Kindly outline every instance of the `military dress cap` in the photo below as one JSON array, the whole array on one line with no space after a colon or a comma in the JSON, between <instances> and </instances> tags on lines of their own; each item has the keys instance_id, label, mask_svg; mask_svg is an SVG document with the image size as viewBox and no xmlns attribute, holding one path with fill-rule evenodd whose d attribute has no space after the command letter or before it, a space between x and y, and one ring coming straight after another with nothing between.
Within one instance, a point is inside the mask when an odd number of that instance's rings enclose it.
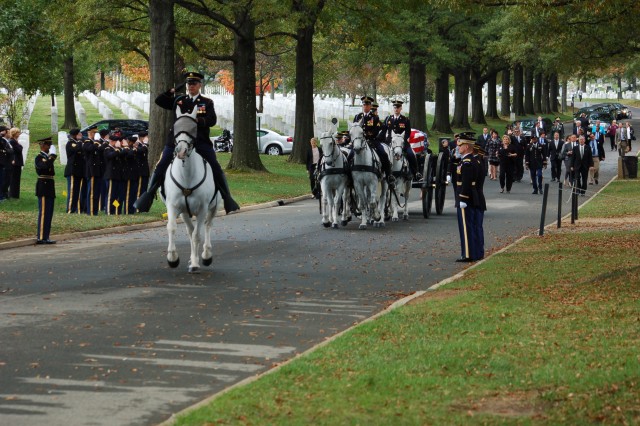
<instances>
[{"instance_id":1,"label":"military dress cap","mask_svg":"<svg viewBox=\"0 0 640 426\"><path fill-rule=\"evenodd\" d=\"M471 132L463 132L458 134L454 135L458 140L458 144L464 144L475 145L476 141L474 135L475 137L475 133Z\"/></svg>"},{"instance_id":2,"label":"military dress cap","mask_svg":"<svg viewBox=\"0 0 640 426\"><path fill-rule=\"evenodd\" d=\"M486 155L486 151L483 149L481 145L480 145L476 142L473 147L475 152L481 155Z\"/></svg>"},{"instance_id":3,"label":"military dress cap","mask_svg":"<svg viewBox=\"0 0 640 426\"><path fill-rule=\"evenodd\" d=\"M121 139L121 135L117 133L113 132L112 131L109 135L109 140L116 141L120 140Z\"/></svg>"},{"instance_id":4,"label":"military dress cap","mask_svg":"<svg viewBox=\"0 0 640 426\"><path fill-rule=\"evenodd\" d=\"M185 78L187 82L200 82L204 79L204 75L200 73L192 71L184 73L184 78Z\"/></svg>"},{"instance_id":5,"label":"military dress cap","mask_svg":"<svg viewBox=\"0 0 640 426\"><path fill-rule=\"evenodd\" d=\"M372 104L372 109L378 109L379 105L378 103L374 102Z\"/></svg>"},{"instance_id":6,"label":"military dress cap","mask_svg":"<svg viewBox=\"0 0 640 426\"><path fill-rule=\"evenodd\" d=\"M403 105L403 101L397 100L392 100L391 102L394 107L402 106Z\"/></svg>"},{"instance_id":7,"label":"military dress cap","mask_svg":"<svg viewBox=\"0 0 640 426\"><path fill-rule=\"evenodd\" d=\"M98 128L98 126L97 125L93 125L86 130L88 131L97 130Z\"/></svg>"},{"instance_id":8,"label":"military dress cap","mask_svg":"<svg viewBox=\"0 0 640 426\"><path fill-rule=\"evenodd\" d=\"M363 104L371 104L375 101L374 100L372 97L368 96L364 96L360 98Z\"/></svg>"},{"instance_id":9,"label":"military dress cap","mask_svg":"<svg viewBox=\"0 0 640 426\"><path fill-rule=\"evenodd\" d=\"M533 140L537 141L538 139L538 137L534 135L533 134L530 138L531 141L535 141Z\"/></svg>"},{"instance_id":10,"label":"military dress cap","mask_svg":"<svg viewBox=\"0 0 640 426\"><path fill-rule=\"evenodd\" d=\"M52 145L53 141L52 142L52 137L47 137L43 138L36 141L41 145L48 144L48 145Z\"/></svg>"},{"instance_id":11,"label":"military dress cap","mask_svg":"<svg viewBox=\"0 0 640 426\"><path fill-rule=\"evenodd\" d=\"M80 129L76 128L72 128L71 130L70 128L69 134L73 136L75 136L80 133Z\"/></svg>"},{"instance_id":12,"label":"military dress cap","mask_svg":"<svg viewBox=\"0 0 640 426\"><path fill-rule=\"evenodd\" d=\"M148 136L148 130L146 130L138 132L138 137L141 138L147 136Z\"/></svg>"},{"instance_id":13,"label":"military dress cap","mask_svg":"<svg viewBox=\"0 0 640 426\"><path fill-rule=\"evenodd\" d=\"M107 129L101 129L99 132L100 136L103 137L107 136L109 134L109 130Z\"/></svg>"}]
</instances>

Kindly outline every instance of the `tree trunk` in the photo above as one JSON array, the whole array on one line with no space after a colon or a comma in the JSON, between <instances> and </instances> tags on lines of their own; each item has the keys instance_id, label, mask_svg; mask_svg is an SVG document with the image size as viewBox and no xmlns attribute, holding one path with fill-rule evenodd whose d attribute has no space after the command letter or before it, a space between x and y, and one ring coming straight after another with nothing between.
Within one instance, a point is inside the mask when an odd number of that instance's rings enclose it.
<instances>
[{"instance_id":1,"label":"tree trunk","mask_svg":"<svg viewBox=\"0 0 640 426\"><path fill-rule=\"evenodd\" d=\"M513 111L516 116L523 116L525 113L523 99L523 69L522 65L518 64L514 66L513 100Z\"/></svg>"},{"instance_id":2,"label":"tree trunk","mask_svg":"<svg viewBox=\"0 0 640 426\"><path fill-rule=\"evenodd\" d=\"M99 84L100 92L104 90L106 90L106 80L104 70L100 70L100 80Z\"/></svg>"},{"instance_id":3,"label":"tree trunk","mask_svg":"<svg viewBox=\"0 0 640 426\"><path fill-rule=\"evenodd\" d=\"M541 71L536 71L538 72L534 72L534 111L537 115L543 111L542 100L543 94L542 96L543 88L543 76Z\"/></svg>"},{"instance_id":4,"label":"tree trunk","mask_svg":"<svg viewBox=\"0 0 640 426\"><path fill-rule=\"evenodd\" d=\"M535 114L534 106L533 101L533 86L534 80L533 69L530 67L526 67L525 70L524 100L524 108L525 114Z\"/></svg>"},{"instance_id":5,"label":"tree trunk","mask_svg":"<svg viewBox=\"0 0 640 426\"><path fill-rule=\"evenodd\" d=\"M618 99L621 100L622 98L622 89L621 76L617 76L617 81L619 90L618 93ZM585 86L585 90L582 91L586 93L586 83ZM66 108L65 109L66 111Z\"/></svg>"},{"instance_id":6,"label":"tree trunk","mask_svg":"<svg viewBox=\"0 0 640 426\"><path fill-rule=\"evenodd\" d=\"M410 88L410 102L409 119L412 125L412 127L421 130L427 130L427 125L425 100L426 78L426 67L424 63L416 61L414 56L411 56L409 66Z\"/></svg>"},{"instance_id":7,"label":"tree trunk","mask_svg":"<svg viewBox=\"0 0 640 426\"><path fill-rule=\"evenodd\" d=\"M565 112L567 105L567 98L568 82L566 78L567 77L564 77L562 83L562 91L561 108L561 112Z\"/></svg>"},{"instance_id":8,"label":"tree trunk","mask_svg":"<svg viewBox=\"0 0 640 426\"><path fill-rule=\"evenodd\" d=\"M487 110L486 117L498 119L499 117L497 110L497 92L496 88L497 84L497 72L493 72L489 77L487 83L488 92L487 103Z\"/></svg>"},{"instance_id":9,"label":"tree trunk","mask_svg":"<svg viewBox=\"0 0 640 426\"><path fill-rule=\"evenodd\" d=\"M501 72L502 76L502 85L501 108L501 114L504 116L509 117L511 112L510 91L510 75L511 69L506 69Z\"/></svg>"},{"instance_id":10,"label":"tree trunk","mask_svg":"<svg viewBox=\"0 0 640 426\"><path fill-rule=\"evenodd\" d=\"M456 128L470 129L468 109L469 85L469 68L457 70L453 73L455 79L454 100L455 100L454 113L453 118L451 123L451 127Z\"/></svg>"},{"instance_id":11,"label":"tree trunk","mask_svg":"<svg viewBox=\"0 0 640 426\"><path fill-rule=\"evenodd\" d=\"M64 59L64 105L65 115L63 127L65 129L77 128L78 126L76 118L74 90L74 65L73 56L71 55Z\"/></svg>"},{"instance_id":12,"label":"tree trunk","mask_svg":"<svg viewBox=\"0 0 640 426\"><path fill-rule=\"evenodd\" d=\"M558 106L559 87L558 82L558 77L557 73L552 73L550 77L550 107L551 112L557 113L559 111Z\"/></svg>"},{"instance_id":13,"label":"tree trunk","mask_svg":"<svg viewBox=\"0 0 640 426\"><path fill-rule=\"evenodd\" d=\"M583 93L583 96L586 95L586 89L587 91L586 85L587 87L587 82L586 78L582 78L580 84L580 88Z\"/></svg>"},{"instance_id":14,"label":"tree trunk","mask_svg":"<svg viewBox=\"0 0 640 426\"><path fill-rule=\"evenodd\" d=\"M56 105L56 101L55 94L53 93L51 93L51 107L57 106Z\"/></svg>"},{"instance_id":15,"label":"tree trunk","mask_svg":"<svg viewBox=\"0 0 640 426\"><path fill-rule=\"evenodd\" d=\"M449 116L449 74L447 69L440 71L435 80L435 104L434 121L431 130L437 132L449 134L453 133L450 125Z\"/></svg>"},{"instance_id":16,"label":"tree trunk","mask_svg":"<svg viewBox=\"0 0 640 426\"><path fill-rule=\"evenodd\" d=\"M296 91L294 139L293 149L289 157L289 161L302 164L306 163L306 157L310 147L309 141L314 135L314 99L313 95L314 81L313 40L315 29L315 22L310 24L297 30L296 56L296 78L295 87Z\"/></svg>"},{"instance_id":17,"label":"tree trunk","mask_svg":"<svg viewBox=\"0 0 640 426\"><path fill-rule=\"evenodd\" d=\"M479 124L486 124L486 120L484 116L484 113L482 101L482 89L483 85L480 72L472 69L471 72L471 80L470 84L472 104L472 111L471 122Z\"/></svg>"},{"instance_id":18,"label":"tree trunk","mask_svg":"<svg viewBox=\"0 0 640 426\"><path fill-rule=\"evenodd\" d=\"M149 164L155 164L159 159L173 121L173 111L166 110L153 103L157 96L175 86L175 56L174 43L175 35L174 0L149 0L150 35L150 97L151 101L149 116L149 140L153 143L149 143Z\"/></svg>"},{"instance_id":19,"label":"tree trunk","mask_svg":"<svg viewBox=\"0 0 640 426\"><path fill-rule=\"evenodd\" d=\"M543 75L542 78L542 101L541 99L542 106L541 110L543 114L549 114L552 112L550 98L550 83L551 79L549 75Z\"/></svg>"},{"instance_id":20,"label":"tree trunk","mask_svg":"<svg viewBox=\"0 0 640 426\"><path fill-rule=\"evenodd\" d=\"M227 169L245 171L249 170L256 171L266 171L259 156L256 135L256 115L255 78L256 63L255 40L255 23L246 10L238 10L235 21L240 25L234 36L234 149Z\"/></svg>"}]
</instances>

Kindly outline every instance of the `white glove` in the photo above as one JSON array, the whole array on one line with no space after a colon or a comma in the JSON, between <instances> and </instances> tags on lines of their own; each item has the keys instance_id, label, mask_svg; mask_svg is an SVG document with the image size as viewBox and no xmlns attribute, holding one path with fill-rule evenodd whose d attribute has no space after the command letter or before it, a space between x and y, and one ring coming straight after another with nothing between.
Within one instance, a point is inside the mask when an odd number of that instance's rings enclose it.
<instances>
[{"instance_id":1,"label":"white glove","mask_svg":"<svg viewBox=\"0 0 640 426\"><path fill-rule=\"evenodd\" d=\"M447 175L446 180L447 184L451 183L451 176L449 175Z\"/></svg>"},{"instance_id":2,"label":"white glove","mask_svg":"<svg viewBox=\"0 0 640 426\"><path fill-rule=\"evenodd\" d=\"M115 146L117 148L121 148L121 144L120 141L116 141Z\"/></svg>"},{"instance_id":3,"label":"white glove","mask_svg":"<svg viewBox=\"0 0 640 426\"><path fill-rule=\"evenodd\" d=\"M55 145L51 145L50 147L49 154L52 155L57 155L56 149Z\"/></svg>"},{"instance_id":4,"label":"white glove","mask_svg":"<svg viewBox=\"0 0 640 426\"><path fill-rule=\"evenodd\" d=\"M467 206L467 204L466 203L461 201L460 203L459 201L459 206L461 209L465 209Z\"/></svg>"}]
</instances>

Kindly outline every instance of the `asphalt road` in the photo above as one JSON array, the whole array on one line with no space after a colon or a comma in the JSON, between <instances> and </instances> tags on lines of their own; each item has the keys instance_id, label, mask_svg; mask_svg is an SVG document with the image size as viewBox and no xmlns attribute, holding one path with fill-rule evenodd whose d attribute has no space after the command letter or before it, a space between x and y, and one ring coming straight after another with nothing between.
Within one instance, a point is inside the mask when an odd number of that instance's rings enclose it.
<instances>
[{"instance_id":1,"label":"asphalt road","mask_svg":"<svg viewBox=\"0 0 640 426\"><path fill-rule=\"evenodd\" d=\"M0 425L137 425L158 423L180 410L247 377L263 372L375 313L405 295L425 289L467 267L454 261L459 255L458 231L451 193L449 189L443 215L424 219L414 190L409 222L388 223L385 228L359 231L355 222L338 230L322 228L316 201L312 200L216 218L213 233L214 263L197 276L185 273L189 247L185 232L180 229L177 245L183 263L176 269L169 269L165 260L167 232L162 228L60 242L54 246L32 246L0 251ZM491 252L526 234L537 234L543 196L532 194L528 178L515 184L511 194L499 194L498 182L486 181L485 192L489 203L485 221L486 246ZM595 191L616 174L615 157L607 152L608 158L601 166L601 185L588 187ZM556 219L557 185L551 186L546 224ZM567 190L562 205L565 214L569 209Z\"/></svg>"}]
</instances>

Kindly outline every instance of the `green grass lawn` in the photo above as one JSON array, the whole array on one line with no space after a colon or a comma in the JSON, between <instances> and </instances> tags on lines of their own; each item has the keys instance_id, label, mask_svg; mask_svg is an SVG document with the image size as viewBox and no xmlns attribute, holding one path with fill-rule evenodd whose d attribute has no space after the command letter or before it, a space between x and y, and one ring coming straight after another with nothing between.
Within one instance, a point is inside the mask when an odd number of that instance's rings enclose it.
<instances>
[{"instance_id":1,"label":"green grass lawn","mask_svg":"<svg viewBox=\"0 0 640 426\"><path fill-rule=\"evenodd\" d=\"M233 424L316 425L511 424L555 425L562 424L638 424L640 420L640 326L640 302L640 227L630 230L615 230L560 232L525 240L468 271L465 276L375 320L356 327L325 346L299 358L255 382L231 390L191 413L178 417L177 425ZM640 187L627 185L625 189L611 188L604 195L620 192L640 199ZM610 198L608 203L624 204L618 198Z\"/></svg>"}]
</instances>

